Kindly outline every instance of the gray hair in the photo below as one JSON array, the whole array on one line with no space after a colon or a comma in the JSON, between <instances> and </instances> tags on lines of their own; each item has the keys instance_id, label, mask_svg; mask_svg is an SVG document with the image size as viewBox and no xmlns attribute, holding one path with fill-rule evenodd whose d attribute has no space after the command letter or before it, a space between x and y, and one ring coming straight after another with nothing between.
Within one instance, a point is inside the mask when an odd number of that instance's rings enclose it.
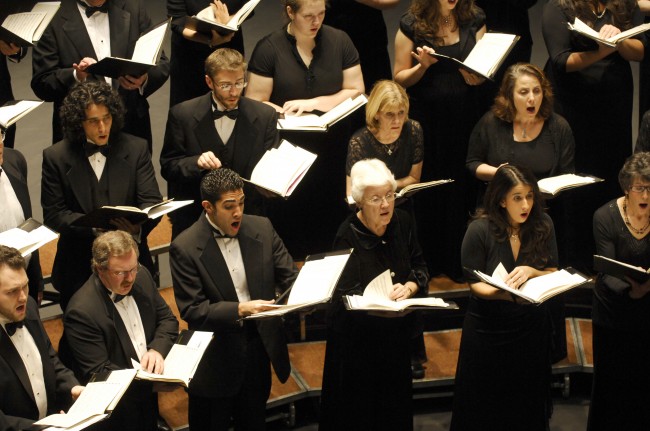
<instances>
[{"instance_id":1,"label":"gray hair","mask_svg":"<svg viewBox=\"0 0 650 431\"><path fill-rule=\"evenodd\" d=\"M638 152L627 158L627 159L620 171L618 177L619 183L624 193L627 193L635 179L640 179L646 182L650 182L650 152Z\"/></svg>"},{"instance_id":2,"label":"gray hair","mask_svg":"<svg viewBox=\"0 0 650 431\"><path fill-rule=\"evenodd\" d=\"M378 187L390 184L394 192L397 186L396 181L392 173L383 162L377 159L366 159L356 162L353 166L350 173L351 181L351 194L355 202L359 205L362 201L364 192L367 187Z\"/></svg>"}]
</instances>

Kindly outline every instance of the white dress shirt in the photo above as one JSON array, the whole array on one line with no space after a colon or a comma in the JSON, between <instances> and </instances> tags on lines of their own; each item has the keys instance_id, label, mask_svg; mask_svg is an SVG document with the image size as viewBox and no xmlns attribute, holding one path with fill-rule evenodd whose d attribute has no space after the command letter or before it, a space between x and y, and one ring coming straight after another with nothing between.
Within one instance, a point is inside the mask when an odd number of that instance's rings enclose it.
<instances>
[{"instance_id":1,"label":"white dress shirt","mask_svg":"<svg viewBox=\"0 0 650 431\"><path fill-rule=\"evenodd\" d=\"M237 237L232 238L216 237L214 238L222 254L228 268L239 302L247 302L251 300L241 251ZM223 233L209 218L206 213L206 218L212 227L219 232Z\"/></svg>"},{"instance_id":2,"label":"white dress shirt","mask_svg":"<svg viewBox=\"0 0 650 431\"><path fill-rule=\"evenodd\" d=\"M13 336L9 337L20 356L25 366L35 399L39 414L39 419L45 418L47 411L47 395L45 386L43 369L41 356L33 338L27 328L24 326L21 328L17 328ZM10 320L0 314L0 323L5 331L5 326Z\"/></svg>"},{"instance_id":3,"label":"white dress shirt","mask_svg":"<svg viewBox=\"0 0 650 431\"><path fill-rule=\"evenodd\" d=\"M224 145L226 145L234 130L236 120L230 118L224 115L223 117L214 120L215 127ZM217 108L216 109L220 111L225 111L226 109L220 102L215 99L213 95L212 96L213 100L216 104ZM213 104L213 111L215 110ZM232 109L238 109L236 107Z\"/></svg>"},{"instance_id":4,"label":"white dress shirt","mask_svg":"<svg viewBox=\"0 0 650 431\"><path fill-rule=\"evenodd\" d=\"M114 301L113 303L119 314L126 328L128 334L139 360L141 360L144 355L147 351L147 345L146 338L138 306L132 295L127 295L120 301L116 303ZM112 302L114 300L115 294L109 291Z\"/></svg>"},{"instance_id":5,"label":"white dress shirt","mask_svg":"<svg viewBox=\"0 0 650 431\"><path fill-rule=\"evenodd\" d=\"M89 36L96 55L96 60L99 61L106 57L111 57L111 52L110 35L109 18L108 13L95 12L92 16L87 18L84 7L77 3L77 6ZM105 77L106 82L110 85L112 83L112 79L108 77ZM76 70L75 72L75 80L76 78Z\"/></svg>"}]
</instances>

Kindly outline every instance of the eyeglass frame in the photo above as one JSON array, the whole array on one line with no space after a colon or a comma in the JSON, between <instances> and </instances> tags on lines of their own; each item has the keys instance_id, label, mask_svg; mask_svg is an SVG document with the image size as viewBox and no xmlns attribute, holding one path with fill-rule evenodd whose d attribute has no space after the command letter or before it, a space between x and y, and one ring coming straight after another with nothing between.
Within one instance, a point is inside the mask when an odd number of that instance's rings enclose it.
<instances>
[{"instance_id":1,"label":"eyeglass frame","mask_svg":"<svg viewBox=\"0 0 650 431\"><path fill-rule=\"evenodd\" d=\"M378 206L382 204L384 200L389 204L395 201L396 199L397 193L393 191L386 194L386 195L381 197L377 196L373 196L372 198L363 200L367 203L371 205Z\"/></svg>"},{"instance_id":2,"label":"eyeglass frame","mask_svg":"<svg viewBox=\"0 0 650 431\"><path fill-rule=\"evenodd\" d=\"M642 193L646 192L650 193L650 186L630 186L629 191L631 191L637 193Z\"/></svg>"},{"instance_id":3,"label":"eyeglass frame","mask_svg":"<svg viewBox=\"0 0 650 431\"><path fill-rule=\"evenodd\" d=\"M215 87L222 91L227 92L231 91L233 86L238 90L242 90L247 87L248 83L246 80L242 80L234 83L229 82L225 83L217 83L216 82Z\"/></svg>"},{"instance_id":4,"label":"eyeglass frame","mask_svg":"<svg viewBox=\"0 0 650 431\"><path fill-rule=\"evenodd\" d=\"M135 277L139 271L142 267L142 266L139 262L135 267L130 270L122 271L115 271L111 270L107 267L102 269L106 271L117 278L125 278L127 274L129 274Z\"/></svg>"}]
</instances>

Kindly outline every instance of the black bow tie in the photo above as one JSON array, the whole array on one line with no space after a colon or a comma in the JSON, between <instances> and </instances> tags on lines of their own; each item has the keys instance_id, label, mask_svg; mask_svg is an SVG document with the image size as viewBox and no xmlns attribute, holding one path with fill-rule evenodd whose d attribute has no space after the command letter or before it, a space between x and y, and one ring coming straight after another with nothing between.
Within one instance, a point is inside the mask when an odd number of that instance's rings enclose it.
<instances>
[{"instance_id":1,"label":"black bow tie","mask_svg":"<svg viewBox=\"0 0 650 431\"><path fill-rule=\"evenodd\" d=\"M7 333L9 336L13 336L18 328L22 328L24 326L24 322L22 321L18 321L20 322L10 322L6 324L5 325L5 329Z\"/></svg>"},{"instance_id":2,"label":"black bow tie","mask_svg":"<svg viewBox=\"0 0 650 431\"><path fill-rule=\"evenodd\" d=\"M223 116L227 116L229 118L235 121L238 115L238 109L234 109L226 111L220 111L216 109L214 110L213 111L213 119L216 120L222 118Z\"/></svg>"},{"instance_id":3,"label":"black bow tie","mask_svg":"<svg viewBox=\"0 0 650 431\"><path fill-rule=\"evenodd\" d=\"M123 295L119 294L115 294L115 296L113 300L114 303L118 303L127 296L131 296L131 292L127 293L129 294Z\"/></svg>"},{"instance_id":4,"label":"black bow tie","mask_svg":"<svg viewBox=\"0 0 650 431\"><path fill-rule=\"evenodd\" d=\"M108 12L108 0L104 2L105 3L100 6L96 7L92 6L90 6L82 1L81 0L77 0L78 3L85 9L85 13L88 18L90 18L95 12L106 13Z\"/></svg>"},{"instance_id":5,"label":"black bow tie","mask_svg":"<svg viewBox=\"0 0 650 431\"><path fill-rule=\"evenodd\" d=\"M106 145L101 146L94 144L90 142L86 142L84 146L86 157L89 157L93 155L98 152L100 152L106 157L107 157L109 152L109 148L108 144Z\"/></svg>"}]
</instances>

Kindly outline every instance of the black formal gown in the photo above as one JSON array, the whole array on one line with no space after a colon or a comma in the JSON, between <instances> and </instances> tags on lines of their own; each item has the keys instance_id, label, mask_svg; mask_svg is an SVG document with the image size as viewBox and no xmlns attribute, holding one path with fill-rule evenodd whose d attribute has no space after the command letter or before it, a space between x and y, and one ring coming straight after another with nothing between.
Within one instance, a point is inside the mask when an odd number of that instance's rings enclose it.
<instances>
[{"instance_id":1,"label":"black formal gown","mask_svg":"<svg viewBox=\"0 0 650 431\"><path fill-rule=\"evenodd\" d=\"M620 429L625 430L646 430L650 422L650 393L648 389L650 383L650 294L638 299L631 299L628 294L629 285L626 281L601 273L597 278L592 311L593 327L594 376L588 424L588 431ZM650 267L650 234L638 240L628 231L615 199L596 211L593 218L594 237L598 254L635 266L646 268Z\"/></svg>"}]
</instances>

